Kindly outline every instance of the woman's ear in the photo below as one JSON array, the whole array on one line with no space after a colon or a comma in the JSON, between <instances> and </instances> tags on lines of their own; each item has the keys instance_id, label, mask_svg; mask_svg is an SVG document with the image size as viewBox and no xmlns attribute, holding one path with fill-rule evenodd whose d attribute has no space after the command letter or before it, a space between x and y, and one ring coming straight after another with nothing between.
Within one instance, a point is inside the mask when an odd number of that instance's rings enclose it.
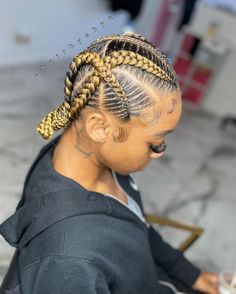
<instances>
[{"instance_id":1,"label":"woman's ear","mask_svg":"<svg viewBox=\"0 0 236 294\"><path fill-rule=\"evenodd\" d=\"M91 112L93 113L88 114L85 124L85 128L88 135L92 140L99 143L103 143L106 141L108 133L108 127L109 125L107 120L103 114L95 112Z\"/></svg>"}]
</instances>

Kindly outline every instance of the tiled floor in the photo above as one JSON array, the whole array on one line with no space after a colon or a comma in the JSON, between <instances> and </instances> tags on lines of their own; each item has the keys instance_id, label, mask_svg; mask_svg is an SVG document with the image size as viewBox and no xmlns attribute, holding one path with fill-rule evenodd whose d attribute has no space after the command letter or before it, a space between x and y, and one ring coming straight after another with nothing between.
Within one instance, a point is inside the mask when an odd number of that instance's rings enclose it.
<instances>
[{"instance_id":1,"label":"tiled floor","mask_svg":"<svg viewBox=\"0 0 236 294\"><path fill-rule=\"evenodd\" d=\"M202 226L205 230L204 234L185 254L196 264L206 270L218 270L236 266L236 239L235 235L236 213L236 128L230 125L223 131L219 130L219 119L203 112L193 113L185 110L181 121L175 132L167 137L168 148L165 157L154 161L143 171L133 175L136 179L141 190L146 211L151 213L155 213ZM40 119L62 101L63 97L64 78L69 61L54 64L44 72L41 71L39 77L34 77L35 73L39 71L39 65L31 65L1 70L0 75L0 120L1 124L0 161L0 223L13 213L21 195L23 181L29 166L41 147L46 143L35 133L35 128ZM14 249L7 244L0 236L0 281L5 272ZM161 228L164 237L175 246L184 235L174 230Z\"/></svg>"}]
</instances>

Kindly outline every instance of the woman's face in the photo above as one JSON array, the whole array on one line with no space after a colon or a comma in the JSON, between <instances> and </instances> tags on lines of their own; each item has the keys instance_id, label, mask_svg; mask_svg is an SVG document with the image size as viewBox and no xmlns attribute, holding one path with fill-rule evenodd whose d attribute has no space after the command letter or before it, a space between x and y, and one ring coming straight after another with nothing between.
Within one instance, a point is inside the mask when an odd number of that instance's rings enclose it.
<instances>
[{"instance_id":1,"label":"woman's face","mask_svg":"<svg viewBox=\"0 0 236 294\"><path fill-rule=\"evenodd\" d=\"M148 165L151 160L163 156L164 152L156 153L151 149L151 144L158 146L165 142L165 135L174 130L180 120L182 109L181 94L179 90L167 93L163 92L157 105L145 111L141 117L132 119L132 121L127 124L128 128L128 136L125 142L114 142L113 137L114 133L118 130L114 127L113 131L110 131L107 140L99 149L99 161L111 169L123 175L141 170Z\"/></svg>"}]
</instances>

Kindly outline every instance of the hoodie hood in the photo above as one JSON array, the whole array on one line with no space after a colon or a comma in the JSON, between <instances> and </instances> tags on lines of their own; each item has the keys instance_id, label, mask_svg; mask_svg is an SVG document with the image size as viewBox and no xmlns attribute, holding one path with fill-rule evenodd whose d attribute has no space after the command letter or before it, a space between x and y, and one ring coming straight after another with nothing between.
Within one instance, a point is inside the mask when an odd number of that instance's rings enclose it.
<instances>
[{"instance_id":1,"label":"hoodie hood","mask_svg":"<svg viewBox=\"0 0 236 294\"><path fill-rule=\"evenodd\" d=\"M13 215L11 216L0 225L0 233L10 245L19 249L23 248L28 242L38 234L50 226L61 220L72 216L86 214L111 214L115 217L123 218L127 220L138 222L145 230L147 226L122 204L116 200L99 193L87 190L83 187L73 180L58 173L54 169L51 161L53 150L61 135L59 135L42 148L37 157L30 168L25 180L22 196ZM119 184L139 205L143 211L140 195L131 176L125 176L114 173Z\"/></svg>"}]
</instances>

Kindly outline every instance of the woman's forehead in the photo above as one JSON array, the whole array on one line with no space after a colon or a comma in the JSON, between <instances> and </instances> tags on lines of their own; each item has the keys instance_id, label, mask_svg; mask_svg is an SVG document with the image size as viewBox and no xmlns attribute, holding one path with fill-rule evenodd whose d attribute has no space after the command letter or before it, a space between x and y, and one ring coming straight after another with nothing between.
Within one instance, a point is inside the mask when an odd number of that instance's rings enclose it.
<instances>
[{"instance_id":1,"label":"woman's forehead","mask_svg":"<svg viewBox=\"0 0 236 294\"><path fill-rule=\"evenodd\" d=\"M146 132L146 134L153 134L158 133L165 134L171 131L175 128L179 121L181 116L182 110L181 93L172 93L165 96L162 101L159 101L156 105L149 108L143 110L139 117L134 118L132 121L132 126L141 132Z\"/></svg>"},{"instance_id":2,"label":"woman's forehead","mask_svg":"<svg viewBox=\"0 0 236 294\"><path fill-rule=\"evenodd\" d=\"M175 110L178 106L182 106L181 99L181 94L180 90L178 90L171 92L167 92L161 100L161 103L162 107L166 113L167 114L174 112Z\"/></svg>"}]
</instances>

